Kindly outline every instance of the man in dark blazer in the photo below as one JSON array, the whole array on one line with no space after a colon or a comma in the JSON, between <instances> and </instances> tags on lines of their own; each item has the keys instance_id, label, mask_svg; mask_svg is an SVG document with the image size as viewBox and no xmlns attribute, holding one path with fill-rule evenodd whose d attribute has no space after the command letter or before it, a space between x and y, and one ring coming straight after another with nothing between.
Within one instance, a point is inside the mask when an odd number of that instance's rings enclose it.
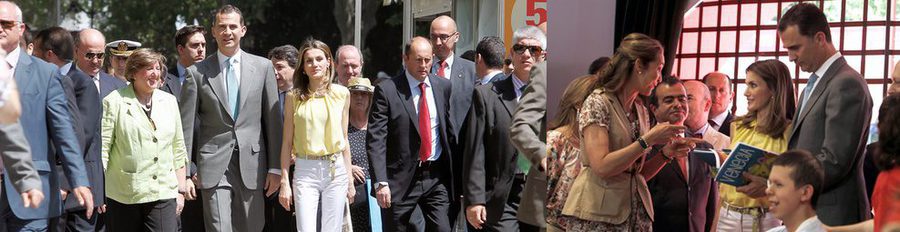
<instances>
[{"instance_id":1,"label":"man in dark blazer","mask_svg":"<svg viewBox=\"0 0 900 232\"><path fill-rule=\"evenodd\" d=\"M731 126L734 116L729 107L732 102L733 94L730 77L723 73L717 72L710 72L702 78L703 83L706 84L711 94L712 106L709 113L708 119L708 123L715 129L727 136L730 136Z\"/></svg>"},{"instance_id":2,"label":"man in dark blazer","mask_svg":"<svg viewBox=\"0 0 900 232\"><path fill-rule=\"evenodd\" d=\"M477 86L486 85L492 82L501 80L506 78L508 76L503 74L504 56L506 49L501 38L494 36L486 36L477 44L475 52L475 66L476 74L479 78L475 84Z\"/></svg>"},{"instance_id":3,"label":"man in dark blazer","mask_svg":"<svg viewBox=\"0 0 900 232\"><path fill-rule=\"evenodd\" d=\"M717 186L712 177L709 166L697 156L680 157L670 161L663 154L659 153L661 146L657 146L648 156L648 167L654 163L663 165L660 169L652 170L646 169L642 172L647 180L647 184L653 200L653 207L656 217L653 222L653 231L686 231L697 232L710 231L715 217L718 195ZM688 136L699 137L707 141L703 133L716 133L708 139L716 142L723 146L727 138L707 125L705 118L708 113L700 109L701 116L690 116L695 110L691 102L709 98L707 93L705 97L697 96L693 98L688 96L694 93L687 91L682 83L674 78L667 78L655 88L651 94L649 102L655 117L659 122L668 122L678 125L686 125L686 121L701 121L703 132L697 131L695 136L689 132ZM708 142L697 143L696 149L714 149L713 145ZM706 86L696 81L702 90L706 92ZM697 120L691 117L701 117Z\"/></svg>"},{"instance_id":4,"label":"man in dark blazer","mask_svg":"<svg viewBox=\"0 0 900 232\"><path fill-rule=\"evenodd\" d=\"M450 80L452 88L450 98L449 114L450 142L454 154L462 154L462 142L459 137L463 134L463 122L466 118L472 103L472 96L476 79L474 63L455 55L455 46L458 41L460 34L457 30L456 22L451 17L443 15L434 19L430 26L430 41L433 47L434 58L431 68L431 74ZM457 217L462 209L461 205L460 196L453 196L451 200L450 217L451 223L456 224ZM454 170L461 171L461 156L456 156ZM461 178L456 178L455 187L462 187Z\"/></svg>"},{"instance_id":5,"label":"man in dark blazer","mask_svg":"<svg viewBox=\"0 0 900 232\"><path fill-rule=\"evenodd\" d=\"M92 79L98 90L101 101L105 96L114 91L127 85L124 81L118 79L102 71L105 49L105 38L102 33L94 29L85 29L77 33L75 55L75 69L85 73Z\"/></svg>"},{"instance_id":6,"label":"man in dark blazer","mask_svg":"<svg viewBox=\"0 0 900 232\"><path fill-rule=\"evenodd\" d=\"M450 148L448 126L448 100L450 93L450 82L445 79L429 74L433 56L431 45L426 38L416 37L405 47L403 58L406 69L404 74L382 82L375 88L367 135L367 149L369 156L371 176L375 185L372 192L382 210L384 231L411 231L411 217L416 206L421 208L426 224L425 231L450 231L451 227L449 218L450 196L455 196L453 185L455 175L460 174L452 168L454 160Z\"/></svg>"},{"instance_id":7,"label":"man in dark blazer","mask_svg":"<svg viewBox=\"0 0 900 232\"><path fill-rule=\"evenodd\" d=\"M806 3L801 3L794 6L786 12L779 22L778 31L783 47L788 50L789 58L799 66L802 71L811 73L807 86L802 90L797 108L799 113L794 114L792 132L788 139L788 149L801 149L809 151L821 162L826 175L824 188L815 207L819 219L825 224L833 226L851 224L870 219L870 214L861 167L873 103L865 81L859 73L850 66L833 45L827 19L819 7Z\"/></svg>"},{"instance_id":8,"label":"man in dark blazer","mask_svg":"<svg viewBox=\"0 0 900 232\"><path fill-rule=\"evenodd\" d=\"M68 181L74 186L71 197L77 198L87 210L86 214L89 218L93 212L93 198L86 172L81 150L72 121L72 113L67 106L67 102L62 85L62 79L55 66L27 54L18 47L25 26L22 20L21 10L13 3L6 1L0 1L0 20L13 21L13 26L7 30L7 35L0 43L4 51L9 51L5 61L13 67L15 79L21 94L22 115L28 116L19 118L26 138L32 150L32 159L42 181L42 189L47 197L47 203L37 208L25 208L20 194L7 190L14 189L8 174L4 176L3 198L0 202L0 215L4 216L2 225L7 230L15 231L24 230L46 230L48 226L48 219L59 216L62 208L57 175L58 170L55 165L58 157L62 159L62 168ZM51 154L50 150L51 146L55 148L57 154Z\"/></svg>"}]
</instances>

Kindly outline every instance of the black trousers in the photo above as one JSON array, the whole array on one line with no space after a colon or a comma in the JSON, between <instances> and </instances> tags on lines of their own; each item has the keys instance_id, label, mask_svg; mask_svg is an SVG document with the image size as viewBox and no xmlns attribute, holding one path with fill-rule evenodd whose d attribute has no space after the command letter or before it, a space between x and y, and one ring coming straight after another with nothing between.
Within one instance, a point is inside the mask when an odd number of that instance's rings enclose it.
<instances>
[{"instance_id":1,"label":"black trousers","mask_svg":"<svg viewBox=\"0 0 900 232\"><path fill-rule=\"evenodd\" d=\"M107 207L108 211L106 219L107 225L107 230L111 232L116 231L131 231L136 232L140 231L147 232L173 232L177 231L176 208L177 204L175 199L168 199L145 203L135 204L123 204L107 197Z\"/></svg>"},{"instance_id":2,"label":"black trousers","mask_svg":"<svg viewBox=\"0 0 900 232\"><path fill-rule=\"evenodd\" d=\"M87 218L86 214L86 210L68 212L64 212L60 217L50 219L49 224L50 231L55 232L64 232L68 231L85 232L90 231L101 232L105 231L105 227L104 220L105 214L100 214L96 206L91 218ZM68 197L74 197L73 195Z\"/></svg>"},{"instance_id":3,"label":"black trousers","mask_svg":"<svg viewBox=\"0 0 900 232\"><path fill-rule=\"evenodd\" d=\"M206 231L204 226L203 217L203 209L202 202L199 198L200 189L197 189L198 199L192 200L186 200L185 205L182 211L181 215L178 219L179 231L188 232L201 232Z\"/></svg>"},{"instance_id":4,"label":"black trousers","mask_svg":"<svg viewBox=\"0 0 900 232\"><path fill-rule=\"evenodd\" d=\"M265 220L266 222L263 231L269 232L292 231L297 231L296 218L293 210L294 204L291 205L291 211L285 210L279 202L279 193L277 191L270 196L266 197L265 204ZM292 164L289 169L289 177L293 178L294 167Z\"/></svg>"},{"instance_id":5,"label":"black trousers","mask_svg":"<svg viewBox=\"0 0 900 232\"><path fill-rule=\"evenodd\" d=\"M413 223L417 219L411 218L417 206L420 208L425 222L425 231L446 232L451 232L450 218L448 216L450 204L450 198L447 185L440 168L433 166L422 168L417 168L416 174L408 192L402 199L396 200L392 199L393 202L390 209L382 209L382 218L384 231L397 231L402 232L415 230Z\"/></svg>"}]
</instances>

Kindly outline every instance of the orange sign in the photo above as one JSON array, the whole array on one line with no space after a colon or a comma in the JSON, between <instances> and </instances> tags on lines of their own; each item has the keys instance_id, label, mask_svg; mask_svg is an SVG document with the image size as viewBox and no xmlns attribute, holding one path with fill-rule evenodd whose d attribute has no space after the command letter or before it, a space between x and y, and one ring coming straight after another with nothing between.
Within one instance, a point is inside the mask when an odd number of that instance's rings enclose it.
<instances>
[{"instance_id":1,"label":"orange sign","mask_svg":"<svg viewBox=\"0 0 900 232\"><path fill-rule=\"evenodd\" d=\"M504 31L503 35L504 41L507 47L511 47L513 30L527 25L530 26L536 26L547 21L547 0L504 0Z\"/></svg>"}]
</instances>

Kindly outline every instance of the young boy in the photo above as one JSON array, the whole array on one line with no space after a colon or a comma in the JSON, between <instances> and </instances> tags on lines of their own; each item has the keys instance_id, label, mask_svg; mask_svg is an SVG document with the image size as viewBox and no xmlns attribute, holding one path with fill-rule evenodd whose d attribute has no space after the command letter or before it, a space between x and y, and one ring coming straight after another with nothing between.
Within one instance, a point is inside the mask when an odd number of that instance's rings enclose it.
<instances>
[{"instance_id":1,"label":"young boy","mask_svg":"<svg viewBox=\"0 0 900 232\"><path fill-rule=\"evenodd\" d=\"M824 181L824 172L819 161L808 152L801 150L792 150L779 155L775 160L768 181L768 187L766 191L768 198L770 212L777 218L783 221L784 225L772 229L767 232L800 232L825 231L824 225L818 220L814 207L816 203Z\"/></svg>"}]
</instances>

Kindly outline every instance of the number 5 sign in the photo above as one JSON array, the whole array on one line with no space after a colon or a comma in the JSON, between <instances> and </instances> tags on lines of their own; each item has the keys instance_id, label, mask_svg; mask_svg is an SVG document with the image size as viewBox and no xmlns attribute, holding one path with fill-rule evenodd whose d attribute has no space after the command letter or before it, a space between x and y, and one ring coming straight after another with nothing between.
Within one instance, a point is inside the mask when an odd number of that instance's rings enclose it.
<instances>
[{"instance_id":1,"label":"number 5 sign","mask_svg":"<svg viewBox=\"0 0 900 232\"><path fill-rule=\"evenodd\" d=\"M504 19L503 28L504 41L507 47L511 47L513 31L524 26L536 26L547 21L548 12L547 7L547 0L504 0Z\"/></svg>"}]
</instances>

